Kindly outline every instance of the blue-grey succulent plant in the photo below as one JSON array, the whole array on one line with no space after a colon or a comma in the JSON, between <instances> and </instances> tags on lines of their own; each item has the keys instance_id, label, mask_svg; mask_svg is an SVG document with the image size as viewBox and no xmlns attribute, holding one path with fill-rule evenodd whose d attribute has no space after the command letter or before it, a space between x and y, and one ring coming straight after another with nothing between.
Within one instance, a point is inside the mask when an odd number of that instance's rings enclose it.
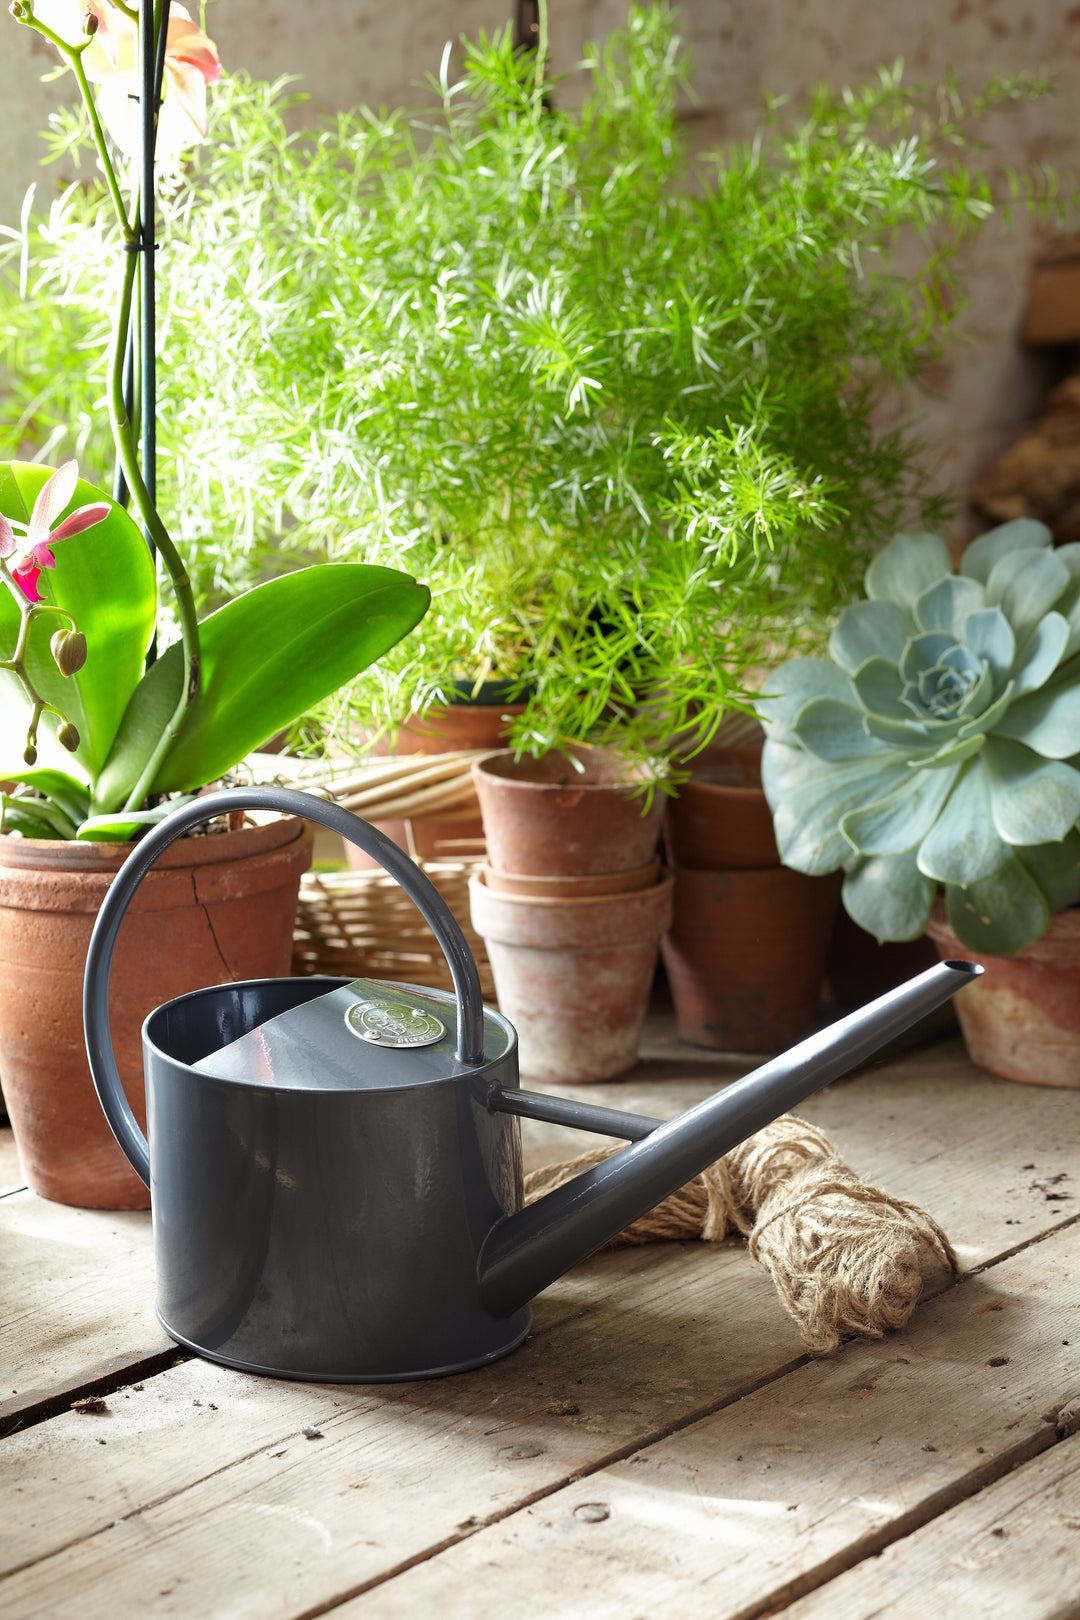
<instances>
[{"instance_id":1,"label":"blue-grey succulent plant","mask_svg":"<svg viewBox=\"0 0 1080 1620\"><path fill-rule=\"evenodd\" d=\"M1051 533L1041 524L1022 519L994 529L969 545L955 574L944 542L934 534L899 535L872 561L865 578L867 599L843 611L829 643L830 659L791 660L771 675L758 706L767 733L761 772L785 865L815 875L844 868L843 903L854 920L882 940L910 939L923 933L938 886L942 885L949 924L969 950L1011 955L1045 931L1052 911L1080 902L1080 543L1053 549Z\"/></svg>"}]
</instances>

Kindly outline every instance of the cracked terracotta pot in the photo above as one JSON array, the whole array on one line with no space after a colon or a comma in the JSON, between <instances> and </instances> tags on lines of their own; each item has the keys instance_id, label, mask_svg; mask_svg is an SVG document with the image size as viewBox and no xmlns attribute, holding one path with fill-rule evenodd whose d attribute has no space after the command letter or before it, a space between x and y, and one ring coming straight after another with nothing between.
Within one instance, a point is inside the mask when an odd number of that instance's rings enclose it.
<instances>
[{"instance_id":1,"label":"cracked terracotta pot","mask_svg":"<svg viewBox=\"0 0 1080 1620\"><path fill-rule=\"evenodd\" d=\"M956 1012L971 1060L989 1073L1011 1080L1064 1088L1080 1088L1080 906L1053 913L1047 931L1012 957L979 954L961 943L948 924L940 897L934 904L927 930L942 960L973 960L985 969L983 976L955 997Z\"/></svg>"},{"instance_id":2,"label":"cracked terracotta pot","mask_svg":"<svg viewBox=\"0 0 1080 1620\"><path fill-rule=\"evenodd\" d=\"M122 1210L149 1207L149 1193L121 1155L99 1105L86 1062L82 1025L82 976L90 934L102 897L133 845L2 838L0 842L0 1077L26 1180L34 1192L61 1203ZM276 818L263 825L180 840L164 852L141 885L120 931L112 977L112 1023L118 1066L134 1110L145 1129L140 1030L145 1015L168 999L217 982L288 975L299 879L311 862L312 834L298 818Z\"/></svg>"}]
</instances>

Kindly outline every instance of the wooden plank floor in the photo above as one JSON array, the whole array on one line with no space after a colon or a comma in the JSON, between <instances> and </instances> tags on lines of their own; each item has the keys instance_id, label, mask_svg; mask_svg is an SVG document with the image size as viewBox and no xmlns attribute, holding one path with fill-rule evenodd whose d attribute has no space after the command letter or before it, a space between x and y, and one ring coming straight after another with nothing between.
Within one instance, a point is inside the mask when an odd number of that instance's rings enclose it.
<instances>
[{"instance_id":1,"label":"wooden plank floor","mask_svg":"<svg viewBox=\"0 0 1080 1620\"><path fill-rule=\"evenodd\" d=\"M934 1279L907 1329L883 1342L853 1342L821 1361L807 1357L768 1280L737 1240L604 1251L540 1297L532 1337L504 1362L451 1379L399 1386L315 1386L256 1379L180 1354L155 1325L148 1216L66 1210L10 1188L18 1173L0 1136L0 1422L6 1512L0 1516L0 1611L10 1620L119 1620L148 1615L264 1620L393 1620L413 1616L638 1620L664 1614L738 1620L782 1614L790 1620L924 1620L939 1613L990 1620L1073 1620L1080 1615L1080 1488L1077 1481L1080 1375L1080 1094L1007 1084L979 1074L954 1038L917 1050L827 1089L803 1108L862 1175L930 1208L956 1243L964 1274ZM746 1069L738 1060L682 1048L660 1027L628 1081L576 1094L622 1108L671 1116ZM527 1159L535 1165L582 1150L584 1138L554 1127L526 1126ZM70 1407L87 1389L104 1390L106 1410L90 1416Z\"/></svg>"}]
</instances>

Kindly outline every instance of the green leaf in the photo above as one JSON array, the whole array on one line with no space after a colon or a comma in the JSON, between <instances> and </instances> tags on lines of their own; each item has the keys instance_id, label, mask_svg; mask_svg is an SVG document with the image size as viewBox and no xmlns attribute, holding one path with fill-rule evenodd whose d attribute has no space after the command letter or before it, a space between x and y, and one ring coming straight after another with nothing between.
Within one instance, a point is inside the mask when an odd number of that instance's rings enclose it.
<instances>
[{"instance_id":1,"label":"green leaf","mask_svg":"<svg viewBox=\"0 0 1080 1620\"><path fill-rule=\"evenodd\" d=\"M56 770L38 767L29 768L21 763L9 770L0 769L0 780L18 782L37 789L55 804L68 819L77 824L88 814L90 799L89 791L83 783L66 773Z\"/></svg>"},{"instance_id":2,"label":"green leaf","mask_svg":"<svg viewBox=\"0 0 1080 1620\"><path fill-rule=\"evenodd\" d=\"M939 579L952 573L952 562L947 546L937 535L925 533L918 535L896 535L869 566L865 578L866 592L869 598L888 600L910 611L920 596Z\"/></svg>"},{"instance_id":3,"label":"green leaf","mask_svg":"<svg viewBox=\"0 0 1080 1620\"><path fill-rule=\"evenodd\" d=\"M1018 519L994 528L970 543L963 553L959 570L962 575L986 584L994 567L1002 557L1018 551L1048 548L1053 544L1052 532L1045 525L1029 519Z\"/></svg>"},{"instance_id":4,"label":"green leaf","mask_svg":"<svg viewBox=\"0 0 1080 1620\"><path fill-rule=\"evenodd\" d=\"M1046 759L1021 744L996 737L987 740L985 755L994 825L1002 838L1011 845L1038 845L1062 840L1080 817L1080 773L1063 762Z\"/></svg>"},{"instance_id":5,"label":"green leaf","mask_svg":"<svg viewBox=\"0 0 1080 1620\"><path fill-rule=\"evenodd\" d=\"M928 834L956 781L960 767L957 763L949 768L931 771L915 770L887 797L868 804L844 816L840 824L841 830L857 854L868 856L891 856L914 850Z\"/></svg>"},{"instance_id":6,"label":"green leaf","mask_svg":"<svg viewBox=\"0 0 1080 1620\"><path fill-rule=\"evenodd\" d=\"M1064 839L1058 842L1020 848L1016 852L1044 893L1051 913L1062 910L1080 902L1080 829L1073 829Z\"/></svg>"},{"instance_id":7,"label":"green leaf","mask_svg":"<svg viewBox=\"0 0 1080 1620\"><path fill-rule=\"evenodd\" d=\"M897 785L906 769L903 760L882 765L877 758L838 765L824 761L807 752L768 738L762 754L762 783L774 815L774 829L782 860L789 867L815 875L833 871L850 860L851 849L839 826L842 817L857 806L886 796Z\"/></svg>"},{"instance_id":8,"label":"green leaf","mask_svg":"<svg viewBox=\"0 0 1080 1620\"><path fill-rule=\"evenodd\" d=\"M136 840L176 809L193 801L196 794L171 797L152 809L135 812L124 812L114 815L104 815L88 818L79 828L77 836L80 840L99 842L130 842Z\"/></svg>"},{"instance_id":9,"label":"green leaf","mask_svg":"<svg viewBox=\"0 0 1080 1620\"><path fill-rule=\"evenodd\" d=\"M960 639L966 618L985 609L986 601L982 586L974 580L952 575L939 580L922 593L914 605L914 619L923 632L938 631L947 633L955 639Z\"/></svg>"},{"instance_id":10,"label":"green leaf","mask_svg":"<svg viewBox=\"0 0 1080 1620\"><path fill-rule=\"evenodd\" d=\"M1016 697L1036 690L1048 680L1064 656L1069 639L1069 624L1061 614L1051 611L1041 619L1027 639L1022 656L1014 671Z\"/></svg>"},{"instance_id":11,"label":"green leaf","mask_svg":"<svg viewBox=\"0 0 1080 1620\"><path fill-rule=\"evenodd\" d=\"M864 723L870 735L911 756L924 755L937 749L946 741L956 736L964 724L963 720L943 721L917 721L909 709L910 720L906 721L892 719L876 714L865 714Z\"/></svg>"},{"instance_id":12,"label":"green leaf","mask_svg":"<svg viewBox=\"0 0 1080 1620\"><path fill-rule=\"evenodd\" d=\"M51 636L68 621L53 613L40 614L31 630L27 666L36 689L75 723L81 744L73 757L55 741L56 716L43 718L37 751L43 765L54 765L70 776L74 759L92 782L109 752L129 698L138 684L156 613L155 567L140 531L125 510L112 502L112 511L103 522L56 544L56 569L42 571L38 584L43 603L63 607L74 615L87 640L87 663L72 677L61 676L50 651ZM0 757L22 758L30 707L12 673L0 670ZM0 485L0 510L12 517L7 506L31 507L52 470L32 463L4 463ZM19 607L6 589L0 589L0 646L6 657L14 647L20 620ZM79 480L69 510L109 498L84 480Z\"/></svg>"},{"instance_id":13,"label":"green leaf","mask_svg":"<svg viewBox=\"0 0 1080 1620\"><path fill-rule=\"evenodd\" d=\"M395 570L356 564L323 564L275 579L251 590L200 623L202 674L200 694L152 785L153 794L195 789L219 778L248 753L377 659L413 628L426 611L430 593L409 576ZM179 696L183 674L182 648L176 643L150 669L132 698L98 787L93 808L100 813L121 808L137 779L148 748Z\"/></svg>"},{"instance_id":14,"label":"green leaf","mask_svg":"<svg viewBox=\"0 0 1080 1620\"><path fill-rule=\"evenodd\" d=\"M1000 608L995 607L974 613L968 617L963 626L962 641L973 654L987 663L999 684L1008 677L1016 655L1016 640L1011 626Z\"/></svg>"},{"instance_id":15,"label":"green leaf","mask_svg":"<svg viewBox=\"0 0 1080 1620\"><path fill-rule=\"evenodd\" d=\"M912 637L906 646L899 662L899 671L904 682L916 682L920 674L938 666L944 654L957 643L951 634L935 631Z\"/></svg>"},{"instance_id":16,"label":"green leaf","mask_svg":"<svg viewBox=\"0 0 1080 1620\"><path fill-rule=\"evenodd\" d=\"M1068 680L1057 679L1011 704L996 728L996 735L1017 739L1047 758L1066 759L1076 751L1077 740L1080 735L1080 679L1073 673Z\"/></svg>"},{"instance_id":17,"label":"green leaf","mask_svg":"<svg viewBox=\"0 0 1080 1620\"><path fill-rule=\"evenodd\" d=\"M926 759L918 762L919 769L936 770L948 765L960 763L978 754L986 743L986 736L980 733L974 736L948 743L937 752Z\"/></svg>"},{"instance_id":18,"label":"green leaf","mask_svg":"<svg viewBox=\"0 0 1080 1620\"><path fill-rule=\"evenodd\" d=\"M857 860L848 868L842 891L842 902L851 919L881 942L916 939L925 932L937 885L919 872L913 852L892 856L881 856Z\"/></svg>"},{"instance_id":19,"label":"green leaf","mask_svg":"<svg viewBox=\"0 0 1080 1620\"><path fill-rule=\"evenodd\" d=\"M768 677L754 706L767 734L781 741L785 740L805 704L813 697L829 697L850 703L852 699L851 683L841 669L825 660L802 658L790 660L781 666Z\"/></svg>"},{"instance_id":20,"label":"green leaf","mask_svg":"<svg viewBox=\"0 0 1080 1620\"><path fill-rule=\"evenodd\" d=\"M880 655L898 663L915 628L912 618L894 603L886 600L860 602L844 609L830 638L829 651L834 661L850 675L854 675L860 666L873 656Z\"/></svg>"},{"instance_id":21,"label":"green leaf","mask_svg":"<svg viewBox=\"0 0 1080 1620\"><path fill-rule=\"evenodd\" d=\"M46 801L18 798L4 794L0 796L0 829L4 833L17 832L27 838L54 840L73 837L74 828L66 832L58 829L54 818L49 815Z\"/></svg>"},{"instance_id":22,"label":"green leaf","mask_svg":"<svg viewBox=\"0 0 1080 1620\"><path fill-rule=\"evenodd\" d=\"M1010 851L995 831L991 814L988 778L980 756L961 767L961 774L934 825L919 846L917 859L920 870L927 876L946 883L971 884L989 876L1010 858Z\"/></svg>"},{"instance_id":23,"label":"green leaf","mask_svg":"<svg viewBox=\"0 0 1080 1620\"><path fill-rule=\"evenodd\" d=\"M1001 558L993 567L986 585L987 602L992 606L1000 606L1011 625L1019 644L1056 602L1071 583L1071 576L1066 565L1060 562L1052 551L1015 551Z\"/></svg>"},{"instance_id":24,"label":"green leaf","mask_svg":"<svg viewBox=\"0 0 1080 1620\"><path fill-rule=\"evenodd\" d=\"M1009 710L1014 694L1014 684L1011 680L995 702L981 714L972 719L965 719L958 734L962 740L978 734L988 734L994 730Z\"/></svg>"},{"instance_id":25,"label":"green leaf","mask_svg":"<svg viewBox=\"0 0 1080 1620\"><path fill-rule=\"evenodd\" d=\"M852 682L859 700L865 710L872 714L901 721L913 721L913 712L901 698L904 685L897 666L882 657L871 657L857 671Z\"/></svg>"},{"instance_id":26,"label":"green leaf","mask_svg":"<svg viewBox=\"0 0 1080 1620\"><path fill-rule=\"evenodd\" d=\"M832 698L815 698L800 710L792 731L810 752L825 760L842 760L889 753L886 745L869 736L864 727L863 711L854 704L841 702Z\"/></svg>"},{"instance_id":27,"label":"green leaf","mask_svg":"<svg viewBox=\"0 0 1080 1620\"><path fill-rule=\"evenodd\" d=\"M948 922L959 940L971 950L984 955L1012 955L1045 932L1049 922L1050 910L1045 895L1021 861L1014 856L994 874L965 888L949 884L944 891Z\"/></svg>"}]
</instances>

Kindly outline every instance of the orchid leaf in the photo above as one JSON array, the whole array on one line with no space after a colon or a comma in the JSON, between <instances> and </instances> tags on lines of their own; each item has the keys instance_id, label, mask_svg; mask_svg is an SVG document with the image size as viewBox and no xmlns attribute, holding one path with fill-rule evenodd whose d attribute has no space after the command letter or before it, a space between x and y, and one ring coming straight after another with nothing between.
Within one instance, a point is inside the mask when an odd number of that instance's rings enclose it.
<instances>
[{"instance_id":1,"label":"orchid leaf","mask_svg":"<svg viewBox=\"0 0 1080 1620\"><path fill-rule=\"evenodd\" d=\"M896 535L870 564L865 577L867 596L873 599L886 599L910 611L926 590L942 577L950 574L952 567L950 554L943 540L932 534Z\"/></svg>"},{"instance_id":2,"label":"orchid leaf","mask_svg":"<svg viewBox=\"0 0 1080 1620\"><path fill-rule=\"evenodd\" d=\"M37 583L43 605L61 607L73 614L87 642L86 664L73 676L62 676L49 649L52 635L69 622L57 613L42 612L30 629L27 670L36 689L77 727L81 743L73 756L56 742L57 717L45 715L39 730L38 752L42 765L55 766L69 776L74 762L92 782L108 754L130 696L140 680L156 612L155 569L144 538L127 512L115 503L107 519L55 545L55 568L43 570ZM20 760L26 743L29 704L13 673L0 670L0 757ZM21 521L50 476L50 468L15 461L0 468L0 510ZM7 589L0 589L0 648L7 657L14 648L20 624L20 607ZM107 499L96 487L79 479L70 506L76 507Z\"/></svg>"},{"instance_id":3,"label":"orchid leaf","mask_svg":"<svg viewBox=\"0 0 1080 1620\"><path fill-rule=\"evenodd\" d=\"M961 559L960 572L964 576L986 584L995 565L1002 557L1018 551L1044 549L1052 546L1053 538L1050 529L1045 525L1030 519L1018 519L998 526L980 536L968 545Z\"/></svg>"},{"instance_id":4,"label":"orchid leaf","mask_svg":"<svg viewBox=\"0 0 1080 1620\"><path fill-rule=\"evenodd\" d=\"M3 833L18 832L22 837L50 840L71 839L76 829L72 823L66 823L69 830L65 830L65 817L58 826L55 809L51 815L47 800L27 799L4 794L0 796L0 829Z\"/></svg>"},{"instance_id":5,"label":"orchid leaf","mask_svg":"<svg viewBox=\"0 0 1080 1620\"><path fill-rule=\"evenodd\" d=\"M842 903L851 919L879 940L907 940L920 937L925 931L936 889L935 883L919 872L913 851L902 854L858 859L848 868L842 891Z\"/></svg>"},{"instance_id":6,"label":"orchid leaf","mask_svg":"<svg viewBox=\"0 0 1080 1620\"><path fill-rule=\"evenodd\" d=\"M98 842L128 842L136 840L171 813L185 804L192 802L196 794L170 797L152 809L90 817L83 821L77 832L77 839Z\"/></svg>"},{"instance_id":7,"label":"orchid leaf","mask_svg":"<svg viewBox=\"0 0 1080 1620\"><path fill-rule=\"evenodd\" d=\"M1080 817L1080 773L1061 761L1049 760L1018 743L999 738L989 738L985 755L994 825L1001 838L1013 845L1038 845L1063 839Z\"/></svg>"},{"instance_id":8,"label":"orchid leaf","mask_svg":"<svg viewBox=\"0 0 1080 1620\"><path fill-rule=\"evenodd\" d=\"M925 876L947 883L971 884L990 876L1010 858L1011 852L995 830L991 814L988 779L980 758L961 767L961 773L933 827L919 845L917 858L919 868Z\"/></svg>"},{"instance_id":9,"label":"orchid leaf","mask_svg":"<svg viewBox=\"0 0 1080 1620\"><path fill-rule=\"evenodd\" d=\"M158 771L150 791L162 793L195 789L217 779L251 751L353 677L410 631L426 611L430 593L404 572L354 563L313 567L277 578L249 591L202 621L199 627L202 662L200 692L177 739ZM149 670L133 696L98 785L93 808L99 814L121 809L136 782L152 747L180 695L184 672L182 648L174 643Z\"/></svg>"},{"instance_id":10,"label":"orchid leaf","mask_svg":"<svg viewBox=\"0 0 1080 1620\"><path fill-rule=\"evenodd\" d=\"M88 813L90 801L89 789L77 779L64 772L40 767L29 768L20 764L9 770L0 769L0 780L17 782L36 789L55 805L76 826Z\"/></svg>"},{"instance_id":11,"label":"orchid leaf","mask_svg":"<svg viewBox=\"0 0 1080 1620\"><path fill-rule=\"evenodd\" d=\"M965 887L949 884L945 890L946 911L950 926L963 945L976 952L989 955L1012 955L1045 932L1050 915L1046 897L1021 860L1013 855L1002 867L986 878Z\"/></svg>"}]
</instances>

